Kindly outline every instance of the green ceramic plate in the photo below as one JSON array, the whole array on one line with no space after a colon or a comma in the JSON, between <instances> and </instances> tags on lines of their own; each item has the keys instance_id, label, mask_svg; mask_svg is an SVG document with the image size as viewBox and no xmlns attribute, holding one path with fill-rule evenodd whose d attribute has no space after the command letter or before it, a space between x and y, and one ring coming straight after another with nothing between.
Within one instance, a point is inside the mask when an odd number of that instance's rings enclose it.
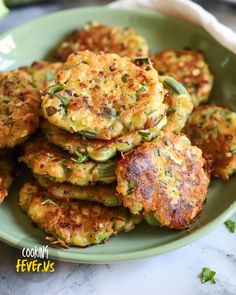
<instances>
[{"instance_id":1,"label":"green ceramic plate","mask_svg":"<svg viewBox=\"0 0 236 295\"><path fill-rule=\"evenodd\" d=\"M81 26L90 19L113 25L130 26L146 37L151 47L152 52L166 48L176 48L189 47L203 51L215 77L215 83L212 95L212 101L224 104L236 111L236 56L220 45L204 31L190 24L158 14L142 10L132 10L110 9L102 7L75 9L52 14L12 30L0 36L0 70L6 70L29 64L35 60L44 58L56 44L62 40L70 31ZM153 228L143 224L137 227L134 232L121 234L113 238L106 244L83 249L73 248L66 250L51 248L50 256L65 261L91 263L102 263L132 260L156 255L173 250L189 243L205 235L230 217L236 210L236 177L232 177L229 182L215 181L211 184L206 205L200 217L193 225L189 231L177 231L160 228ZM17 204L18 199L17 192L19 183L16 183L5 202L0 208L0 239L16 247L31 247L45 243L42 232L32 226L28 218L22 213Z\"/></svg>"}]
</instances>

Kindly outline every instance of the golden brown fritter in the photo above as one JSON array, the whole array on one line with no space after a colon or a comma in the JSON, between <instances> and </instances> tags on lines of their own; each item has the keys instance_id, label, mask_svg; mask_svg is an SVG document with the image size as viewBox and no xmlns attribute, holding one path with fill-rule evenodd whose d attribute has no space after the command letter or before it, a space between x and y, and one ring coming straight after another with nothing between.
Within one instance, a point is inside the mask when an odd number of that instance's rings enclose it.
<instances>
[{"instance_id":1,"label":"golden brown fritter","mask_svg":"<svg viewBox=\"0 0 236 295\"><path fill-rule=\"evenodd\" d=\"M55 57L59 60L65 62L68 56L72 53L76 51L89 50L95 52L103 51L107 53L115 53L121 56L134 57L144 56L148 56L149 52L149 47L145 39L133 30L129 28L122 28L117 26L113 27L101 24L94 22L90 22L82 29L78 31L73 32L69 38L65 41L56 49L55 53Z\"/></svg>"},{"instance_id":2,"label":"golden brown fritter","mask_svg":"<svg viewBox=\"0 0 236 295\"><path fill-rule=\"evenodd\" d=\"M15 70L10 72L0 72L0 149L7 147L12 147L23 142L37 129L39 121L41 100L38 90L31 85L33 84L32 77L28 73L19 70Z\"/></svg>"},{"instance_id":3,"label":"golden brown fritter","mask_svg":"<svg viewBox=\"0 0 236 295\"><path fill-rule=\"evenodd\" d=\"M167 113L167 123L162 130L165 132L180 132L185 125L187 120L193 109L192 99L191 98L184 86L177 81L171 77L167 76L163 76L159 78L163 83L165 92L164 103L168 106Z\"/></svg>"},{"instance_id":4,"label":"golden brown fritter","mask_svg":"<svg viewBox=\"0 0 236 295\"><path fill-rule=\"evenodd\" d=\"M203 152L203 157L206 159L208 172L213 176L218 177L224 180L228 180L229 176L235 172L236 172L236 113L231 111L225 107L214 105L203 105L196 108L189 118L183 132L189 137L193 145L198 146Z\"/></svg>"},{"instance_id":5,"label":"golden brown fritter","mask_svg":"<svg viewBox=\"0 0 236 295\"><path fill-rule=\"evenodd\" d=\"M25 144L24 153L19 159L20 162L24 162L32 171L35 174L41 175L49 178L56 182L68 182L75 185L83 186L92 185L98 182L105 183L110 183L116 180L115 173L116 161L109 161L105 163L97 163L84 159L72 157L69 155L61 151L56 147L48 142L44 137L39 137Z\"/></svg>"},{"instance_id":6,"label":"golden brown fritter","mask_svg":"<svg viewBox=\"0 0 236 295\"><path fill-rule=\"evenodd\" d=\"M141 130L129 133L123 136L110 140L106 140L90 139L80 135L72 134L57 127L48 123L45 119L41 124L41 128L48 141L56 145L66 151L77 156L88 157L95 161L100 162L104 162L115 156L119 152L126 152L141 144L145 142L150 141L157 137L160 131L165 125L167 121L166 117L167 116L163 115L155 127L145 130Z\"/></svg>"},{"instance_id":7,"label":"golden brown fritter","mask_svg":"<svg viewBox=\"0 0 236 295\"><path fill-rule=\"evenodd\" d=\"M213 84L213 77L209 70L208 66L204 60L203 55L199 52L192 50L182 50L184 49L176 50L169 49L157 53L151 57L154 66L160 75L170 76L174 78L185 86L192 99L193 104L195 107L202 103L207 101L209 97Z\"/></svg>"},{"instance_id":8,"label":"golden brown fritter","mask_svg":"<svg viewBox=\"0 0 236 295\"><path fill-rule=\"evenodd\" d=\"M127 58L122 58L115 54L107 54L102 52L96 53L88 51L82 51L71 55L58 73L58 78L55 85L49 88L47 92L42 98L42 108L44 117L51 123L72 133L79 133L90 138L109 140L133 131L155 127L163 113L162 103L164 98L162 85L159 81L157 72L152 67L148 59L138 59L133 63ZM145 68L142 63L148 63Z\"/></svg>"},{"instance_id":9,"label":"golden brown fritter","mask_svg":"<svg viewBox=\"0 0 236 295\"><path fill-rule=\"evenodd\" d=\"M6 152L8 151L1 150L0 153L0 205L4 200L6 196L7 198L9 188L11 185L13 181L12 173L13 167L10 162L9 156L11 156Z\"/></svg>"},{"instance_id":10,"label":"golden brown fritter","mask_svg":"<svg viewBox=\"0 0 236 295\"><path fill-rule=\"evenodd\" d=\"M101 203L106 206L121 206L121 201L119 195L116 190L116 185L111 184L109 185L101 185L93 186L81 187L67 183L60 183L54 182L44 176L35 175L35 177L38 181L40 185L44 187L54 198L64 200L81 200L90 201L94 202Z\"/></svg>"},{"instance_id":11,"label":"golden brown fritter","mask_svg":"<svg viewBox=\"0 0 236 295\"><path fill-rule=\"evenodd\" d=\"M124 206L130 209L132 213L137 214L142 212L148 221L154 218L160 225L175 229L181 229L188 228L195 218L201 211L206 198L209 179L205 173L203 167L205 161L202 157L202 151L196 147L191 146L190 142L186 136L182 135L167 134L163 133L162 136L150 143L146 143L140 146L136 149L124 155L123 159L119 161L116 171L117 177L117 188Z\"/></svg>"},{"instance_id":12,"label":"golden brown fritter","mask_svg":"<svg viewBox=\"0 0 236 295\"><path fill-rule=\"evenodd\" d=\"M133 216L124 208L108 208L100 204L95 204L83 201L73 202L62 201L56 200L35 182L27 182L21 189L19 195L19 206L26 212L33 222L36 224L50 236L46 239L54 243L56 242L64 247L73 246L85 247L91 245L106 242L112 235L116 235L121 231L129 232L134 229L135 225L141 221L141 219Z\"/></svg>"},{"instance_id":13,"label":"golden brown fritter","mask_svg":"<svg viewBox=\"0 0 236 295\"><path fill-rule=\"evenodd\" d=\"M22 67L21 70L23 70L27 72L32 76L35 87L40 90L45 90L50 86L53 84L57 74L58 69L62 66L62 63L58 62L50 63L52 62L42 61L34 61L31 66L27 67Z\"/></svg>"}]
</instances>

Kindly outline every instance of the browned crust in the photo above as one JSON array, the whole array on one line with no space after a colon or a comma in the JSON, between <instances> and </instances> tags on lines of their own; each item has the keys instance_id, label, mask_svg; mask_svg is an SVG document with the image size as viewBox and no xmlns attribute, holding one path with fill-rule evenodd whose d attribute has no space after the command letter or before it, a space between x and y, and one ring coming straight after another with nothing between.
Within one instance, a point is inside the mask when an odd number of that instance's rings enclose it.
<instances>
[{"instance_id":1,"label":"browned crust","mask_svg":"<svg viewBox=\"0 0 236 295\"><path fill-rule=\"evenodd\" d=\"M185 143L186 138L182 135L177 135L169 134L150 143L146 143L131 152L124 155L123 159L119 161L116 172L117 176L117 189L121 196L124 206L129 208L133 213L133 206L136 201L142 205L144 215L147 213L153 212L155 216L161 224L170 228L181 229L188 228L195 218L200 212L205 201L209 180L204 171L203 166L205 162L201 155L201 151L197 148ZM130 193L124 186L125 181L134 183L134 190ZM170 143L170 147L165 145Z\"/></svg>"}]
</instances>

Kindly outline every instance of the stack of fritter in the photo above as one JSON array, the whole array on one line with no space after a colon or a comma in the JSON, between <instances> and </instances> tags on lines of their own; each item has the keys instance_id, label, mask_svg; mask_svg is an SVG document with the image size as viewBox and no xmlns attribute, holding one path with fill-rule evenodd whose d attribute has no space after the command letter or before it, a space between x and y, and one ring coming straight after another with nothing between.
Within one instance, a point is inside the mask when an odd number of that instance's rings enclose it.
<instances>
[{"instance_id":1,"label":"stack of fritter","mask_svg":"<svg viewBox=\"0 0 236 295\"><path fill-rule=\"evenodd\" d=\"M63 246L86 246L107 241L109 237L121 231L129 231L144 218L150 225L163 226L174 229L187 229L201 211L205 202L211 175L226 179L236 170L236 114L222 107L213 105L198 105L208 100L213 82L213 78L201 53L191 50L166 50L149 57L149 48L146 40L131 29L107 26L92 22L88 24L81 30L74 33L56 49L55 56L58 61L52 62L38 61L29 67L3 74L1 105L4 106L1 120L6 127L7 140L0 139L6 147L21 143L36 130L38 123L40 103L43 117L40 124L40 131L25 144L19 160L27 165L34 174L35 180L24 184L20 192L20 206L40 228L48 234L47 239L53 243L58 243ZM19 103L13 101L16 96L18 100L30 102L20 108L21 119L17 120L18 113L7 108ZM2 181L3 188L0 192L0 200L5 197L10 181ZM7 80L10 75L16 75L18 80ZM18 91L19 87L24 87L24 93ZM29 80L28 85L24 85L25 77ZM7 86L16 83L17 87ZM39 104L39 92L42 97Z\"/></svg>"}]
</instances>

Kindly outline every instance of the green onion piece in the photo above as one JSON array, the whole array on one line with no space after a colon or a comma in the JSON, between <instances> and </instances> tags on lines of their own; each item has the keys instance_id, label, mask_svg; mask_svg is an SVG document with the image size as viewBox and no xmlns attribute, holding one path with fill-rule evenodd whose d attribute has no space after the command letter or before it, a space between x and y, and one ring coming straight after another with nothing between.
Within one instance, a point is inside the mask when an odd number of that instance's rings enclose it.
<instances>
[{"instance_id":1,"label":"green onion piece","mask_svg":"<svg viewBox=\"0 0 236 295\"><path fill-rule=\"evenodd\" d=\"M161 224L156 217L155 217L153 212L152 212L145 214L145 215L144 217L148 224L152 225L153 226L161 226Z\"/></svg>"},{"instance_id":2,"label":"green onion piece","mask_svg":"<svg viewBox=\"0 0 236 295\"><path fill-rule=\"evenodd\" d=\"M47 82L49 82L53 80L55 76L56 75L52 72L48 71L47 73L46 71L45 78Z\"/></svg>"},{"instance_id":3,"label":"green onion piece","mask_svg":"<svg viewBox=\"0 0 236 295\"><path fill-rule=\"evenodd\" d=\"M107 178L115 176L115 163L113 162L109 162L111 163L103 164L103 165L98 171L99 174L101 178Z\"/></svg>"},{"instance_id":4,"label":"green onion piece","mask_svg":"<svg viewBox=\"0 0 236 295\"><path fill-rule=\"evenodd\" d=\"M230 152L233 154L236 154L236 147L232 148Z\"/></svg>"},{"instance_id":5,"label":"green onion piece","mask_svg":"<svg viewBox=\"0 0 236 295\"><path fill-rule=\"evenodd\" d=\"M86 137L91 139L96 138L96 133L88 131L80 131L80 134Z\"/></svg>"},{"instance_id":6,"label":"green onion piece","mask_svg":"<svg viewBox=\"0 0 236 295\"><path fill-rule=\"evenodd\" d=\"M49 86L48 93L50 96L51 97L53 97L55 93L56 93L64 89L64 86L62 84L58 83L54 85L50 87Z\"/></svg>"},{"instance_id":7,"label":"green onion piece","mask_svg":"<svg viewBox=\"0 0 236 295\"><path fill-rule=\"evenodd\" d=\"M79 164L80 163L82 163L88 161L88 157L85 155L77 151L75 153L77 157L77 159L71 158L72 161Z\"/></svg>"},{"instance_id":8,"label":"green onion piece","mask_svg":"<svg viewBox=\"0 0 236 295\"><path fill-rule=\"evenodd\" d=\"M60 99L62 103L64 108L67 108L69 104L68 99L67 101L66 97L59 93L57 93L54 95Z\"/></svg>"},{"instance_id":9,"label":"green onion piece","mask_svg":"<svg viewBox=\"0 0 236 295\"><path fill-rule=\"evenodd\" d=\"M150 57L143 57L141 58L136 58L134 61L134 62L137 66L141 66L145 64L151 64L151 62L149 58Z\"/></svg>"},{"instance_id":10,"label":"green onion piece","mask_svg":"<svg viewBox=\"0 0 236 295\"><path fill-rule=\"evenodd\" d=\"M168 76L165 76L164 79L164 85L165 85L172 89L175 93L179 95L183 94L187 94L188 93L184 86L173 78Z\"/></svg>"},{"instance_id":11,"label":"green onion piece","mask_svg":"<svg viewBox=\"0 0 236 295\"><path fill-rule=\"evenodd\" d=\"M202 283L207 283L205 282L211 281L215 284L216 282L214 277L215 277L216 272L206 267L204 267L201 274L201 279Z\"/></svg>"},{"instance_id":12,"label":"green onion piece","mask_svg":"<svg viewBox=\"0 0 236 295\"><path fill-rule=\"evenodd\" d=\"M151 133L149 130L140 130L139 133L140 135L145 137L149 137Z\"/></svg>"},{"instance_id":13,"label":"green onion piece","mask_svg":"<svg viewBox=\"0 0 236 295\"><path fill-rule=\"evenodd\" d=\"M42 202L41 201L41 205L55 205L57 204L50 199L47 199L45 200Z\"/></svg>"},{"instance_id":14,"label":"green onion piece","mask_svg":"<svg viewBox=\"0 0 236 295\"><path fill-rule=\"evenodd\" d=\"M234 221L230 219L228 219L225 223L225 224L231 233L234 233L236 229L236 225Z\"/></svg>"},{"instance_id":15,"label":"green onion piece","mask_svg":"<svg viewBox=\"0 0 236 295\"><path fill-rule=\"evenodd\" d=\"M133 181L129 181L131 182L128 182L128 192L127 190L128 194L130 194L134 191L135 187L135 183Z\"/></svg>"},{"instance_id":16,"label":"green onion piece","mask_svg":"<svg viewBox=\"0 0 236 295\"><path fill-rule=\"evenodd\" d=\"M110 232L102 232L104 233L100 233L98 237L98 241L101 242L109 238L111 234Z\"/></svg>"},{"instance_id":17,"label":"green onion piece","mask_svg":"<svg viewBox=\"0 0 236 295\"><path fill-rule=\"evenodd\" d=\"M47 174L43 175L51 181L54 182L56 182L56 177L53 177Z\"/></svg>"},{"instance_id":18,"label":"green onion piece","mask_svg":"<svg viewBox=\"0 0 236 295\"><path fill-rule=\"evenodd\" d=\"M105 206L111 206L111 207L115 206L119 206L121 205L121 201L118 195L116 196L110 197L106 199L103 203Z\"/></svg>"},{"instance_id":19,"label":"green onion piece","mask_svg":"<svg viewBox=\"0 0 236 295\"><path fill-rule=\"evenodd\" d=\"M147 91L147 87L145 86L143 86L139 88L136 92L137 96L138 95L146 91Z\"/></svg>"},{"instance_id":20,"label":"green onion piece","mask_svg":"<svg viewBox=\"0 0 236 295\"><path fill-rule=\"evenodd\" d=\"M127 73L125 74L121 77L121 81L124 83L128 82L127 81L127 79L129 75Z\"/></svg>"},{"instance_id":21,"label":"green onion piece","mask_svg":"<svg viewBox=\"0 0 236 295\"><path fill-rule=\"evenodd\" d=\"M176 109L174 108L170 108L167 110L167 114L174 113L176 112Z\"/></svg>"},{"instance_id":22,"label":"green onion piece","mask_svg":"<svg viewBox=\"0 0 236 295\"><path fill-rule=\"evenodd\" d=\"M176 181L175 183L176 187L180 187L181 186L181 182L180 181Z\"/></svg>"}]
</instances>

